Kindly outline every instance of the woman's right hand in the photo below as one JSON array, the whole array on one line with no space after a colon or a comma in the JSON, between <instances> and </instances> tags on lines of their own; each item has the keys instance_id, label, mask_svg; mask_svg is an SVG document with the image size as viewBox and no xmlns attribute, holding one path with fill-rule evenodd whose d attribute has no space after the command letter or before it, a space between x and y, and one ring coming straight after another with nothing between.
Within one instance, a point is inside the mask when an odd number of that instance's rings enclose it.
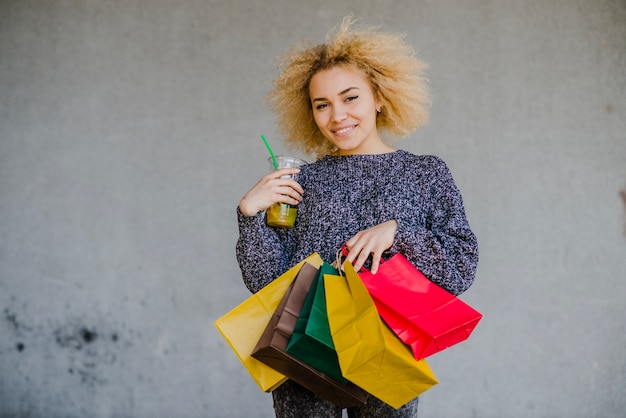
<instances>
[{"instance_id":1,"label":"woman's right hand","mask_svg":"<svg viewBox=\"0 0 626 418\"><path fill-rule=\"evenodd\" d=\"M260 179L243 197L239 203L239 209L242 214L246 216L254 216L259 212L267 209L273 204L277 202L286 203L290 205L297 205L302 199L303 189L296 181L291 178L280 178L283 176L296 174L301 171L296 168L285 168L271 172Z\"/></svg>"}]
</instances>

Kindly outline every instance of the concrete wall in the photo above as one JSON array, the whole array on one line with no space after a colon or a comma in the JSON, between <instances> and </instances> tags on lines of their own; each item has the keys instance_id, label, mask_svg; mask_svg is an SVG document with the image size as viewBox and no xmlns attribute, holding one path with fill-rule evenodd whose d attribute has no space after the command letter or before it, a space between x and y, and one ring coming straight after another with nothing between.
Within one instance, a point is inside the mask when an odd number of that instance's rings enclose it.
<instances>
[{"instance_id":1,"label":"concrete wall","mask_svg":"<svg viewBox=\"0 0 626 418\"><path fill-rule=\"evenodd\" d=\"M243 1L193 0L68 1L4 0L0 2L0 417L272 417L271 396L261 393L211 323L247 297L233 253L237 230L234 210L240 197L267 169L261 132L282 152L272 116L263 106L279 57L290 43L303 39L318 41L350 10L367 23L405 33L429 64L434 103L431 124L397 145L415 153L435 153L447 161L463 194L470 221L480 240L481 259L477 280L463 298L485 314L470 340L433 357L429 362L442 383L421 397L421 417L623 417L626 413L626 311L626 3L617 0L445 1Z\"/></svg>"}]
</instances>

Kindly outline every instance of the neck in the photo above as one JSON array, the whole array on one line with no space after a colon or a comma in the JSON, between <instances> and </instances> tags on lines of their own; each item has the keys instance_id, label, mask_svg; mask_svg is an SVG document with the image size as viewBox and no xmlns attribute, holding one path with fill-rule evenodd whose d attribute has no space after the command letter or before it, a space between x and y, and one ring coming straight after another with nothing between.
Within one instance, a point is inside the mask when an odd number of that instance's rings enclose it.
<instances>
[{"instance_id":1,"label":"neck","mask_svg":"<svg viewBox=\"0 0 626 418\"><path fill-rule=\"evenodd\" d=\"M397 151L396 149L385 144L381 144L381 145L374 148L363 150L337 150L331 155L337 156L360 155L376 155L389 153Z\"/></svg>"}]
</instances>

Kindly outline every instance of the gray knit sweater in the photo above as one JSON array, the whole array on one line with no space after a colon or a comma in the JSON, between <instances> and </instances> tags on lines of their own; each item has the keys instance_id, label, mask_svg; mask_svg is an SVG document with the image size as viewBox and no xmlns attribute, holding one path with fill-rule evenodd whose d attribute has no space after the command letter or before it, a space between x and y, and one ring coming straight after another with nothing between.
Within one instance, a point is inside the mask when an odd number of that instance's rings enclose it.
<instances>
[{"instance_id":1,"label":"gray knit sweater","mask_svg":"<svg viewBox=\"0 0 626 418\"><path fill-rule=\"evenodd\" d=\"M379 155L326 156L313 163L302 167L298 180L304 190L303 199L299 206L295 228L283 229L267 227L263 212L249 218L237 210L240 233L236 248L236 253L245 284L251 292L256 292L301 260L317 251L326 262L333 262L341 245L358 232L391 219L398 220L398 229L392 246L384 255L384 259L400 252L432 281L455 295L462 294L473 282L478 261L477 241L467 222L461 195L445 163L439 157L414 155L405 151L399 150L391 153Z\"/></svg>"}]
</instances>

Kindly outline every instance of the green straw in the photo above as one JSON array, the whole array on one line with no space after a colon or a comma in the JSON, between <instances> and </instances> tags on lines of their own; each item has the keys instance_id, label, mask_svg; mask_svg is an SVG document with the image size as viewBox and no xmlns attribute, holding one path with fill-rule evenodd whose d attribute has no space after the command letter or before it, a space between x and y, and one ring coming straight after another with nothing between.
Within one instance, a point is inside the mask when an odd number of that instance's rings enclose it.
<instances>
[{"instance_id":1,"label":"green straw","mask_svg":"<svg viewBox=\"0 0 626 418\"><path fill-rule=\"evenodd\" d=\"M278 165L274 154L271 148L263 134L261 134L261 137L272 159L272 160L274 167L275 170L278 170Z\"/></svg>"}]
</instances>

